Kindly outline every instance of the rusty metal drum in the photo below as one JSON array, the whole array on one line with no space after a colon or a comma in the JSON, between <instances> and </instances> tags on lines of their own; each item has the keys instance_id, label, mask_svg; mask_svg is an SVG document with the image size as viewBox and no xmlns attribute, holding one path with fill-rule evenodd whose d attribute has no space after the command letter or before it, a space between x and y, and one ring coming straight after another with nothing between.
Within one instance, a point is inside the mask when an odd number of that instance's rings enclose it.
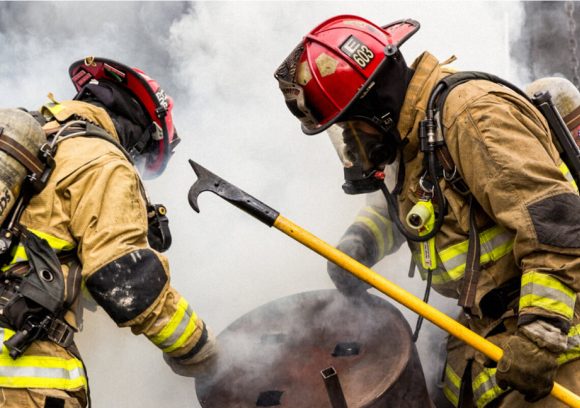
<instances>
[{"instance_id":1,"label":"rusty metal drum","mask_svg":"<svg viewBox=\"0 0 580 408\"><path fill-rule=\"evenodd\" d=\"M289 407L294 408L340 408L417 407L426 408L433 406L428 394L420 361L411 337L411 330L399 310L386 300L372 295L350 300L334 290L322 290L297 294L273 301L257 308L236 320L218 336L220 353L214 374L196 381L197 396L203 408Z\"/></svg>"}]
</instances>

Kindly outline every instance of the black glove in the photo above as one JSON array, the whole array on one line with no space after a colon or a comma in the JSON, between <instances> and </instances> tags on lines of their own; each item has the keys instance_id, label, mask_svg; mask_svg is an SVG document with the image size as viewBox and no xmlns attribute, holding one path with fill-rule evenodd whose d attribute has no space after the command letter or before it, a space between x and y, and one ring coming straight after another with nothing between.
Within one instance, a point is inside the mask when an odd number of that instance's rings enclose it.
<instances>
[{"instance_id":1,"label":"black glove","mask_svg":"<svg viewBox=\"0 0 580 408\"><path fill-rule=\"evenodd\" d=\"M549 394L553 386L555 377L558 367L556 359L556 354L545 348L539 346L523 334L517 332L507 337L498 345L503 349L504 353L497 365L496 379L498 386L504 389L511 387L525 395L525 400L529 402L535 402L543 398Z\"/></svg>"},{"instance_id":2,"label":"black glove","mask_svg":"<svg viewBox=\"0 0 580 408\"><path fill-rule=\"evenodd\" d=\"M329 261L327 265L327 271L331 279L338 290L345 295L350 296L358 296L366 293L370 286L347 271L335 264ZM356 260L368 266L371 263L369 259L368 251L360 241L349 241L346 243L341 243L336 247L338 249Z\"/></svg>"}]
</instances>

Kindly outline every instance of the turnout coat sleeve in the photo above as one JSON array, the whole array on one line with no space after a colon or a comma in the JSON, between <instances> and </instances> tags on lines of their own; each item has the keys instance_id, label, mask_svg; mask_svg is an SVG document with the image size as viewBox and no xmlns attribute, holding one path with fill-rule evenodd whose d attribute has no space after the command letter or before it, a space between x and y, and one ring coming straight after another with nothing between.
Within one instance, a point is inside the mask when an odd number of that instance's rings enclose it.
<instances>
[{"instance_id":1,"label":"turnout coat sleeve","mask_svg":"<svg viewBox=\"0 0 580 408\"><path fill-rule=\"evenodd\" d=\"M446 134L446 143L459 172L469 186L472 194L490 218L514 234L513 251L517 265L522 273L521 294L519 304L520 324L542 317L551 320L567 331L573 317L576 295L580 290L580 199L574 184L565 176L567 172L550 140L550 133L547 123L529 102L505 87L486 81L475 80L459 86L449 95L444 108L442 121Z\"/></svg>"},{"instance_id":2,"label":"turnout coat sleeve","mask_svg":"<svg viewBox=\"0 0 580 408\"><path fill-rule=\"evenodd\" d=\"M111 143L93 138L76 138L62 143L58 151L61 166L56 191L63 216L67 217L68 231L77 244L77 253L83 267L83 277L89 292L119 326L128 327L136 334L144 334L157 346L172 357L189 357L201 348L207 339L207 331L203 321L197 317L186 300L170 285L168 261L164 256L151 249L147 240L147 224L146 206L141 190L141 184L135 169ZM79 164L76 159L84 154L92 159Z\"/></svg>"}]
</instances>

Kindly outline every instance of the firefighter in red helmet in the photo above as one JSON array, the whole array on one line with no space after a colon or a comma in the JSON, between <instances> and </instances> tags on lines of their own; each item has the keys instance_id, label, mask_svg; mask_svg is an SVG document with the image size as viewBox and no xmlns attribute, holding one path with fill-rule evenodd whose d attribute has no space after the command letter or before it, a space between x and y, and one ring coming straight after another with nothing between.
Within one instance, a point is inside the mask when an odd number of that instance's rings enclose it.
<instances>
[{"instance_id":1,"label":"firefighter in red helmet","mask_svg":"<svg viewBox=\"0 0 580 408\"><path fill-rule=\"evenodd\" d=\"M196 315L189 302L170 285L169 264L162 252L168 249L171 241L165 207L151 204L147 198L137 167L145 178L161 175L179 139L172 118L173 101L154 80L141 71L111 60L92 57L72 63L69 72L77 92L73 100L59 102L54 99L32 114L42 126L46 143L41 150L51 157L49 169L44 187L30 195L22 210L13 220L20 238L3 264L5 280L1 287L0 337L4 343L0 360L0 407L84 407L90 404L84 365L72 338L79 327L81 285L120 327L129 327L134 334L143 334L162 351L164 358L175 372L189 376L202 375L215 354L214 337L202 319ZM60 282L58 290L52 282Z\"/></svg>"},{"instance_id":2,"label":"firefighter in red helmet","mask_svg":"<svg viewBox=\"0 0 580 408\"><path fill-rule=\"evenodd\" d=\"M456 406L499 407L564 406L548 395L555 379L578 394L580 390L580 305L576 300L580 287L580 199L576 185L551 139L549 124L523 92L491 74L456 72L425 51L408 67L399 48L420 26L415 20L403 20L381 27L359 16L343 15L328 19L309 32L274 73L289 109L300 121L303 132L311 136L328 130L344 166L344 191L348 194L368 194L371 199L342 237L337 247L367 265L373 265L407 241L421 275L442 295L456 299L465 312L459 319L476 332L501 346L505 354L496 366L453 338L448 342L444 395ZM350 296L362 296L369 287L331 263L327 270L338 289ZM379 202L374 191L385 196Z\"/></svg>"}]
</instances>

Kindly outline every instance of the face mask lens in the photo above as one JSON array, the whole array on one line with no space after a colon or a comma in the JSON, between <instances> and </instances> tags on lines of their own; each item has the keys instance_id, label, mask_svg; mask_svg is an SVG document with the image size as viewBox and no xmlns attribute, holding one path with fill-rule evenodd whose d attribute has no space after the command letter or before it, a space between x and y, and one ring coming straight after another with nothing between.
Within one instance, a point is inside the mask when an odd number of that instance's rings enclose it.
<instances>
[{"instance_id":1,"label":"face mask lens","mask_svg":"<svg viewBox=\"0 0 580 408\"><path fill-rule=\"evenodd\" d=\"M382 133L365 121L358 120L356 121L342 122L339 125L342 130L342 134L344 145L344 156L348 158L352 163L361 167L365 172L373 170L386 163L386 156L388 156L388 150L384 144Z\"/></svg>"},{"instance_id":2,"label":"face mask lens","mask_svg":"<svg viewBox=\"0 0 580 408\"><path fill-rule=\"evenodd\" d=\"M393 163L396 157L396 150L382 143L378 143L373 146L369 149L369 160L373 163L378 167L383 167L389 165Z\"/></svg>"}]
</instances>

